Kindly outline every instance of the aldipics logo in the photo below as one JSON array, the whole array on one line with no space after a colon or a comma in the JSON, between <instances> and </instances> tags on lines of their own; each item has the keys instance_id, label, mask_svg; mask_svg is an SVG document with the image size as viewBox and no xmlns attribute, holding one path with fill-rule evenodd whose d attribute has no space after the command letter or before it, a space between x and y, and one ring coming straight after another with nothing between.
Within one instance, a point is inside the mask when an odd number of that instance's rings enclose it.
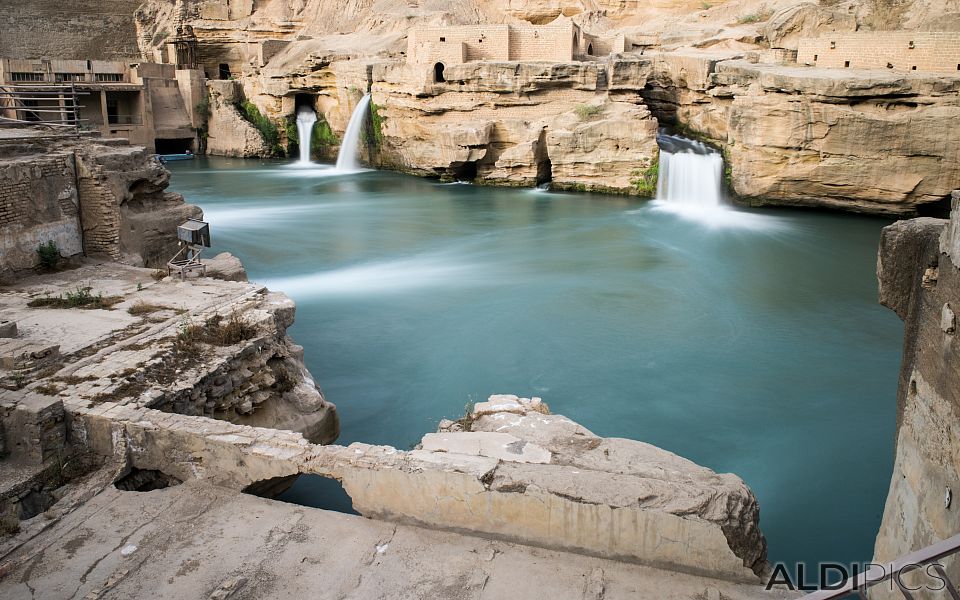
<instances>
[{"instance_id":1,"label":"aldipics logo","mask_svg":"<svg viewBox=\"0 0 960 600\"><path fill-rule=\"evenodd\" d=\"M816 591L820 590L837 591L845 588L851 592L866 591L868 584L871 589L888 585L889 589L910 592L923 590L934 591L947 590L951 598L958 598L955 587L948 577L942 564L936 563L915 564L911 563L900 565L869 563L847 565L836 563L819 563L815 581L809 581L815 577L807 573L803 563L795 564L793 574L786 564L776 563L764 589L785 588L794 591Z\"/></svg>"}]
</instances>

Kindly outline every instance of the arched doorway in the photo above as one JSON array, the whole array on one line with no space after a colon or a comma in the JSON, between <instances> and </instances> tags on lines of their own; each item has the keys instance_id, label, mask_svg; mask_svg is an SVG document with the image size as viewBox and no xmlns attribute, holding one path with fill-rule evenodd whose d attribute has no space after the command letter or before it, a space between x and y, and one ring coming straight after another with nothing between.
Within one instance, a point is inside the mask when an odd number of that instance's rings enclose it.
<instances>
[{"instance_id":1,"label":"arched doorway","mask_svg":"<svg viewBox=\"0 0 960 600\"><path fill-rule=\"evenodd\" d=\"M445 82L444 74L445 66L440 61L434 65L434 81L438 83Z\"/></svg>"},{"instance_id":2,"label":"arched doorway","mask_svg":"<svg viewBox=\"0 0 960 600\"><path fill-rule=\"evenodd\" d=\"M593 55L593 47L592 43L589 43L587 49L587 54L589 55Z\"/></svg>"}]
</instances>

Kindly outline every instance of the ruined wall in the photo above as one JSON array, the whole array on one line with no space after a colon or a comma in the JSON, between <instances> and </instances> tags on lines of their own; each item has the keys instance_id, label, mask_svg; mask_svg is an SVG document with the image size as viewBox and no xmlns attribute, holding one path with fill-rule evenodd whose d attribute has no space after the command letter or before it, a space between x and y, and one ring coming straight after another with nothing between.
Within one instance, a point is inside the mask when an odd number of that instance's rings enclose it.
<instances>
[{"instance_id":1,"label":"ruined wall","mask_svg":"<svg viewBox=\"0 0 960 600\"><path fill-rule=\"evenodd\" d=\"M950 73L957 74L960 70L960 40L955 32L943 32L882 31L839 34L830 34L816 38L800 39L797 59L799 63L825 68L885 68Z\"/></svg>"},{"instance_id":2,"label":"ruined wall","mask_svg":"<svg viewBox=\"0 0 960 600\"><path fill-rule=\"evenodd\" d=\"M70 399L64 401L71 418L71 435L85 439L102 455L112 456L117 446L124 448L133 467L159 470L178 479L201 479L238 490L260 481L306 473L339 479L359 512L367 517L476 534L531 545L566 550L728 580L757 583L765 565L766 546L758 527L757 500L735 475L718 474L658 448L629 440L600 438L565 417L554 415L539 401L499 395L479 405L469 418L478 426L460 430L448 421L440 432L426 435L418 448L410 452L358 443L350 446L316 446L289 432L249 427L107 402L96 406Z\"/></svg>"},{"instance_id":3,"label":"ruined wall","mask_svg":"<svg viewBox=\"0 0 960 600\"><path fill-rule=\"evenodd\" d=\"M16 273L31 270L41 263L37 250L40 245L53 240L63 258L82 253L82 247L79 217L79 205L74 156L69 152L54 152L44 155L36 154L28 150L26 155L0 156L0 283L12 280ZM0 153L11 148L0 146Z\"/></svg>"},{"instance_id":4,"label":"ruined wall","mask_svg":"<svg viewBox=\"0 0 960 600\"><path fill-rule=\"evenodd\" d=\"M510 59L510 41L511 33L508 25L478 25L476 26L463 26L418 28L411 30L408 36L408 56L414 56L422 62L434 62L434 58L427 56L422 52L417 52L418 45L422 43L436 44L438 48L448 47L457 48L462 44L465 49L465 61L489 60L494 61L505 61ZM455 50L441 50L437 56L446 56Z\"/></svg>"},{"instance_id":5,"label":"ruined wall","mask_svg":"<svg viewBox=\"0 0 960 600\"><path fill-rule=\"evenodd\" d=\"M109 145L82 145L76 148L85 251L89 256L98 256L139 266L160 267L177 252L178 246L174 233L177 226L188 218L199 217L202 213L197 207L184 203L182 196L165 192L170 175L155 156L140 147L117 143Z\"/></svg>"},{"instance_id":6,"label":"ruined wall","mask_svg":"<svg viewBox=\"0 0 960 600\"><path fill-rule=\"evenodd\" d=\"M0 12L0 57L29 58L54 57L68 59L95 59L114 60L135 59L139 57L134 16L142 0L72 0L68 3L55 0L30 0L21 2L7 2Z\"/></svg>"},{"instance_id":7,"label":"ruined wall","mask_svg":"<svg viewBox=\"0 0 960 600\"><path fill-rule=\"evenodd\" d=\"M957 313L960 308L960 192L954 192L951 220L919 219L898 222L884 229L878 259L881 302L899 315L905 323L904 352L899 381L896 456L889 492L875 547L875 562L889 561L954 535L960 530L960 504L955 496L960 490L960 342L957 338ZM960 579L960 563L953 557L946 562L951 580Z\"/></svg>"}]
</instances>

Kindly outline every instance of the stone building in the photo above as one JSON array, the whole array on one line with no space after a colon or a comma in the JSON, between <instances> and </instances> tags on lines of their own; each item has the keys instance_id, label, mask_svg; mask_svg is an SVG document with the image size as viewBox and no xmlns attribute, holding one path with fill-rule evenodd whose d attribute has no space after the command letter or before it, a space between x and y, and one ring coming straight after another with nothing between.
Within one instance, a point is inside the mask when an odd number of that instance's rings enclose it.
<instances>
[{"instance_id":1,"label":"stone building","mask_svg":"<svg viewBox=\"0 0 960 600\"><path fill-rule=\"evenodd\" d=\"M443 69L448 66L476 61L572 62L594 54L594 40L586 34L568 17L561 16L549 24L540 26L525 24L446 26L420 27L411 30L408 36L407 61L416 64L434 64L436 81L443 81Z\"/></svg>"},{"instance_id":2,"label":"stone building","mask_svg":"<svg viewBox=\"0 0 960 600\"><path fill-rule=\"evenodd\" d=\"M905 71L909 70L918 71L960 73L960 38L953 32L882 31L878 32L832 33L815 38L804 38L799 41L797 63L825 68L854 68L861 69L884 68Z\"/></svg>"},{"instance_id":3,"label":"stone building","mask_svg":"<svg viewBox=\"0 0 960 600\"><path fill-rule=\"evenodd\" d=\"M83 129L97 130L103 137L128 139L132 143L160 153L182 152L189 149L196 150L196 121L195 108L201 101L205 90L203 72L191 69L177 69L174 64L130 63L109 61L41 59L32 60L0 58L0 86L7 91L0 103L0 117L9 120L32 122L60 122L77 123ZM74 94L77 108L73 109Z\"/></svg>"}]
</instances>

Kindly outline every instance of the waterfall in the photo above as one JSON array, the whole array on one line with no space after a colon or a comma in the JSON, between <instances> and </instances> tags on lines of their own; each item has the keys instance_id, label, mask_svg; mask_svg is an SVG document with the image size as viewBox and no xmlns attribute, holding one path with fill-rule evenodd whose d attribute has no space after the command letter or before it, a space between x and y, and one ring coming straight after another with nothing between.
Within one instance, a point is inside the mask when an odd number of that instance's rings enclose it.
<instances>
[{"instance_id":1,"label":"waterfall","mask_svg":"<svg viewBox=\"0 0 960 600\"><path fill-rule=\"evenodd\" d=\"M680 137L660 134L657 140L661 148L656 199L678 207L681 205L692 209L696 207L706 210L721 208L721 188L723 168L723 159L719 152L700 142Z\"/></svg>"},{"instance_id":2,"label":"waterfall","mask_svg":"<svg viewBox=\"0 0 960 600\"><path fill-rule=\"evenodd\" d=\"M336 167L337 171L348 171L357 170L359 166L357 158L360 134L364 125L367 116L368 108L370 101L370 94L365 94L357 105L350 119L342 141L337 160Z\"/></svg>"},{"instance_id":3,"label":"waterfall","mask_svg":"<svg viewBox=\"0 0 960 600\"><path fill-rule=\"evenodd\" d=\"M719 151L701 142L678 136L668 135L662 133L657 136L660 152L659 167L655 207L660 210L668 211L711 228L742 228L772 230L782 229L784 224L780 218L737 210L724 202L722 183L724 163Z\"/></svg>"},{"instance_id":4,"label":"waterfall","mask_svg":"<svg viewBox=\"0 0 960 600\"><path fill-rule=\"evenodd\" d=\"M313 109L305 105L298 108L296 119L299 137L300 164L310 164L312 131L314 126L317 121L317 117Z\"/></svg>"}]
</instances>

